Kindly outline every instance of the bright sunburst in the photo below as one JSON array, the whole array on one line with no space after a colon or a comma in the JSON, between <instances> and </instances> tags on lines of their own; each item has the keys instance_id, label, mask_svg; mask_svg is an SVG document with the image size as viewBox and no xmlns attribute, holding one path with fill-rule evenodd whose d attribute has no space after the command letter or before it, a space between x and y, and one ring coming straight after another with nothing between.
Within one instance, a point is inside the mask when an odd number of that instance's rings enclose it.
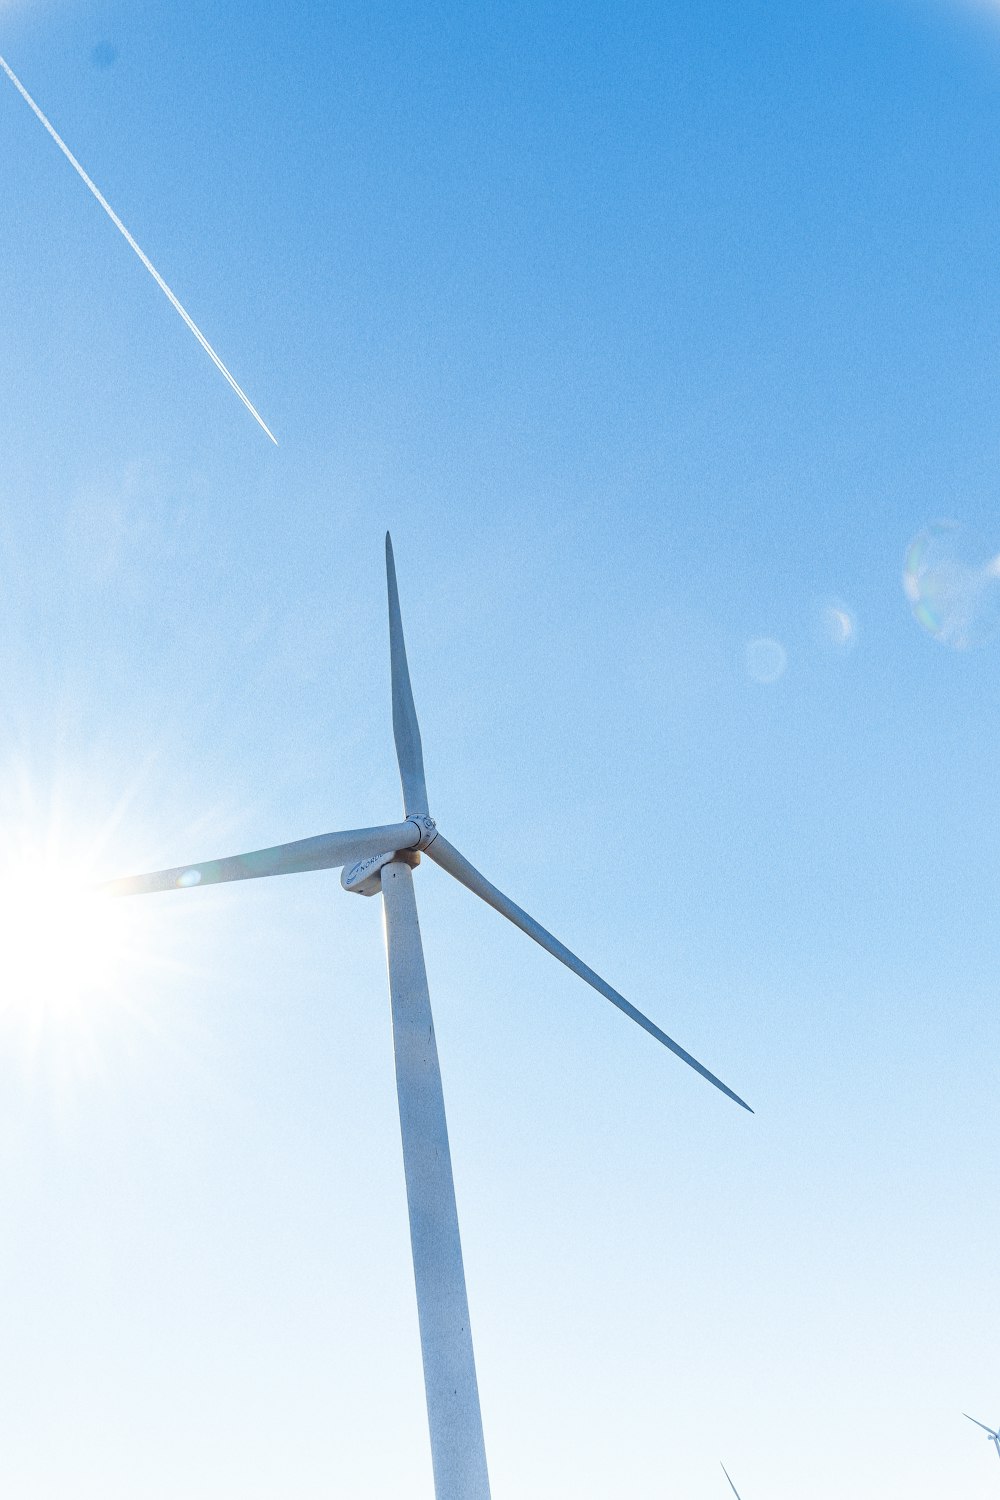
<instances>
[{"instance_id":1,"label":"bright sunburst","mask_svg":"<svg viewBox=\"0 0 1000 1500\"><path fill-rule=\"evenodd\" d=\"M128 1004L130 981L127 966L137 955L136 915L125 903L100 895L95 885L102 851L115 826L119 810L104 816L85 777L71 780L57 767L38 768L26 755L9 759L0 778L0 1043L4 1049L18 1036L33 1052L46 1036L74 1045L73 1038L93 1037L95 1024L113 1002Z\"/></svg>"},{"instance_id":2,"label":"bright sunburst","mask_svg":"<svg viewBox=\"0 0 1000 1500\"><path fill-rule=\"evenodd\" d=\"M43 855L26 853L7 862L0 875L0 1012L31 1010L41 1020L42 1016L69 1015L109 994L120 975L128 949L127 914L123 903L95 894L83 866L50 852Z\"/></svg>"}]
</instances>

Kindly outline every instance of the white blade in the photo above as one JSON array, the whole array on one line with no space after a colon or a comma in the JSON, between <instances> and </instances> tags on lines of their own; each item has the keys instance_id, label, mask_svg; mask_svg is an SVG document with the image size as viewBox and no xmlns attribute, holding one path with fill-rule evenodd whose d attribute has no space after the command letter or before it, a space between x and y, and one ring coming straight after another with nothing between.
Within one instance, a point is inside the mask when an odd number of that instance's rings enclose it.
<instances>
[{"instance_id":1,"label":"white blade","mask_svg":"<svg viewBox=\"0 0 1000 1500\"><path fill-rule=\"evenodd\" d=\"M464 857L439 834L426 849L427 857L434 861L510 921L622 1011L652 1036L740 1106L752 1113L750 1106L622 996L526 913L482 876Z\"/></svg>"},{"instance_id":2,"label":"white blade","mask_svg":"<svg viewBox=\"0 0 1000 1500\"><path fill-rule=\"evenodd\" d=\"M404 809L407 816L428 814L428 802L425 781L420 734L407 664L391 537L386 533L386 562L390 641L393 728L404 801Z\"/></svg>"},{"instance_id":3,"label":"white blade","mask_svg":"<svg viewBox=\"0 0 1000 1500\"><path fill-rule=\"evenodd\" d=\"M965 1413L963 1413L969 1421L976 1425L989 1434L990 1438L996 1440L998 1437L998 1433Z\"/></svg>"},{"instance_id":4,"label":"white blade","mask_svg":"<svg viewBox=\"0 0 1000 1500\"><path fill-rule=\"evenodd\" d=\"M377 828L330 833L218 860L108 881L99 888L104 894L119 896L139 895L174 889L183 889L205 884L226 882L339 867L371 856L412 847L419 841L420 831L412 822L405 822Z\"/></svg>"},{"instance_id":5,"label":"white blade","mask_svg":"<svg viewBox=\"0 0 1000 1500\"><path fill-rule=\"evenodd\" d=\"M740 1500L740 1497L731 1478L726 1470L724 1465L720 1464L723 1470L723 1472L733 1492L734 1496L736 1496L736 1500Z\"/></svg>"},{"instance_id":6,"label":"white blade","mask_svg":"<svg viewBox=\"0 0 1000 1500\"><path fill-rule=\"evenodd\" d=\"M0 56L0 67L124 238L238 397L271 441L277 446L277 440L245 393L172 291L37 104L4 59Z\"/></svg>"}]
</instances>

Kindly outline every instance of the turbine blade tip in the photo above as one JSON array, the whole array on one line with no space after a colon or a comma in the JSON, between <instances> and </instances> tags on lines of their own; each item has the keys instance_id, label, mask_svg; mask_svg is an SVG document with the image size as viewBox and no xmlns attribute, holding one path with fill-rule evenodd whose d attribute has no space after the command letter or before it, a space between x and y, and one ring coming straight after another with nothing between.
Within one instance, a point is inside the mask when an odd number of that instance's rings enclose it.
<instances>
[{"instance_id":1,"label":"turbine blade tip","mask_svg":"<svg viewBox=\"0 0 1000 1500\"><path fill-rule=\"evenodd\" d=\"M751 1106L724 1083L705 1070L697 1069L719 1088L723 1093L740 1107L752 1115L756 1114Z\"/></svg>"}]
</instances>

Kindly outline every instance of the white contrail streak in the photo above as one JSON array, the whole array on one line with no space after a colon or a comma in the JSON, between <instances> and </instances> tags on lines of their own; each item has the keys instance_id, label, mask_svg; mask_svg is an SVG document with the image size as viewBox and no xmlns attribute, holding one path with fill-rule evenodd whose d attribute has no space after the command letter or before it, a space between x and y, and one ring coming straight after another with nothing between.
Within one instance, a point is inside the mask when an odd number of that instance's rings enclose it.
<instances>
[{"instance_id":1,"label":"white contrail streak","mask_svg":"<svg viewBox=\"0 0 1000 1500\"><path fill-rule=\"evenodd\" d=\"M1 55L0 66L17 90L117 228L239 398L272 442L277 446L277 440L249 399L202 333L89 176Z\"/></svg>"}]
</instances>

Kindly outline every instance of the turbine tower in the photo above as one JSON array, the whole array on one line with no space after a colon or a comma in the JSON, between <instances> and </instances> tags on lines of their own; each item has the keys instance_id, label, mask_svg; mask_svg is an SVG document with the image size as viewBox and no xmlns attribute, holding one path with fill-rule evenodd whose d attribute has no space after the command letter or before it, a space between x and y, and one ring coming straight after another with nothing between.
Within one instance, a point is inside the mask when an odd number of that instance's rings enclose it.
<instances>
[{"instance_id":1,"label":"turbine tower","mask_svg":"<svg viewBox=\"0 0 1000 1500\"><path fill-rule=\"evenodd\" d=\"M101 888L110 895L131 896L207 884L342 867L341 885L350 893L382 896L398 1100L419 1327L436 1500L489 1500L489 1484L443 1094L412 877L423 853L514 924L713 1085L746 1110L745 1102L475 869L439 832L429 813L420 736L407 663L391 541L387 533L386 548L393 728L403 796L404 821L378 827L326 834L223 859L116 880Z\"/></svg>"},{"instance_id":2,"label":"turbine tower","mask_svg":"<svg viewBox=\"0 0 1000 1500\"><path fill-rule=\"evenodd\" d=\"M993 1443L999 1458L1000 1456L1000 1432L991 1428L971 1417L967 1414L963 1413L966 1418L985 1431L988 1435L988 1440Z\"/></svg>"}]
</instances>

